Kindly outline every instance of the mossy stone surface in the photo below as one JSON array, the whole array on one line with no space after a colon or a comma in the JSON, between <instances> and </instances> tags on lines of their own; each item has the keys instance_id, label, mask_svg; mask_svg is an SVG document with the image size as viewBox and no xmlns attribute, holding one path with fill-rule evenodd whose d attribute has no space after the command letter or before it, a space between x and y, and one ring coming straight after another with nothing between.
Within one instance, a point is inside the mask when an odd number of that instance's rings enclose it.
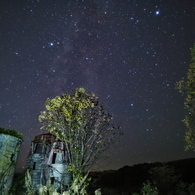
<instances>
[{"instance_id":1,"label":"mossy stone surface","mask_svg":"<svg viewBox=\"0 0 195 195\"><path fill-rule=\"evenodd\" d=\"M19 151L21 146L22 140L16 137L4 134L0 134L0 190L2 193L2 195L7 195L8 191L9 188L11 187L15 169L16 164Z\"/></svg>"}]
</instances>

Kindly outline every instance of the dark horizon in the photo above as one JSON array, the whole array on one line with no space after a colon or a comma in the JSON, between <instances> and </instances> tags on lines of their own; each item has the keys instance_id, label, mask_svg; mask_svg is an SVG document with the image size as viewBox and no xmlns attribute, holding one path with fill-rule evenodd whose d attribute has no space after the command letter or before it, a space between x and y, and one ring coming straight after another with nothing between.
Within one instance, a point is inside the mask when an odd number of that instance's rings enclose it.
<instances>
[{"instance_id":1,"label":"dark horizon","mask_svg":"<svg viewBox=\"0 0 195 195\"><path fill-rule=\"evenodd\" d=\"M142 166L140 165L150 164L148 165L153 164L153 165L158 164L165 164L163 163L168 164L179 163L181 162L195 160L195 158L186 158L184 159L174 160L162 162L157 162L159 161L153 162L144 162L136 164L130 165L125 165L117 169L113 169L99 170L91 170L90 173L97 172L101 172L118 171L124 168L129 167L127 168L132 168L136 166ZM16 169L15 172L15 174L19 174L24 172L24 169L20 169L20 172L19 169Z\"/></svg>"}]
</instances>

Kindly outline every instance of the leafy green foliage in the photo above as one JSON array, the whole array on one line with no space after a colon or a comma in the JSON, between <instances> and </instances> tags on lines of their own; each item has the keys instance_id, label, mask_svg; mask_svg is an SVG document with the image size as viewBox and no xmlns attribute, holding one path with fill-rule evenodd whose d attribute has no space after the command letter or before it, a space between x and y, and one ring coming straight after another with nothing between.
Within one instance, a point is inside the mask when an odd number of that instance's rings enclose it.
<instances>
[{"instance_id":1,"label":"leafy green foliage","mask_svg":"<svg viewBox=\"0 0 195 195\"><path fill-rule=\"evenodd\" d=\"M157 166L150 169L149 172L151 180L147 180L147 181L143 183L143 186L141 190L141 195L162 195L166 194L169 195L173 195L175 191L181 190L181 186L178 186L181 182L180 178L181 176L177 174L176 173L173 167L168 166L167 164L162 164L164 165ZM139 194L135 194L133 195L137 195Z\"/></svg>"},{"instance_id":2,"label":"leafy green foliage","mask_svg":"<svg viewBox=\"0 0 195 195\"><path fill-rule=\"evenodd\" d=\"M148 180L147 181L143 183L143 185L141 189L141 193L140 194L136 193L131 194L134 195L159 195L158 189L156 185Z\"/></svg>"},{"instance_id":3,"label":"leafy green foliage","mask_svg":"<svg viewBox=\"0 0 195 195\"><path fill-rule=\"evenodd\" d=\"M148 181L144 183L142 189L141 190L141 194L144 195L158 195L158 190L156 186L149 181Z\"/></svg>"},{"instance_id":4,"label":"leafy green foliage","mask_svg":"<svg viewBox=\"0 0 195 195\"><path fill-rule=\"evenodd\" d=\"M114 134L114 128L111 122L113 117L99 104L98 97L94 94L88 94L84 88L79 88L69 94L64 94L61 96L57 96L52 99L48 99L45 104L45 111L42 111L39 117L39 121L43 124L42 125L41 129L45 129L57 136L57 138L65 142L68 155L69 163L70 161L69 171L73 173L73 180L75 183L75 179L79 179L80 181L84 178L77 175L86 171L96 162L98 158L108 147L113 140Z\"/></svg>"},{"instance_id":5,"label":"leafy green foliage","mask_svg":"<svg viewBox=\"0 0 195 195\"><path fill-rule=\"evenodd\" d=\"M86 189L89 184L90 179L86 177L88 177L88 174L83 175L82 173L78 172L79 173L75 174L75 178L72 182L72 184L70 188L69 193L72 195L87 195L87 193Z\"/></svg>"},{"instance_id":6,"label":"leafy green foliage","mask_svg":"<svg viewBox=\"0 0 195 195\"><path fill-rule=\"evenodd\" d=\"M48 182L47 182L46 186L42 185L39 186L38 193L40 195L60 195L60 194L56 192L54 185L52 185L50 181Z\"/></svg>"},{"instance_id":7,"label":"leafy green foliage","mask_svg":"<svg viewBox=\"0 0 195 195\"><path fill-rule=\"evenodd\" d=\"M180 175L176 175L174 168L167 166L169 165L164 164L163 166L159 166L152 168L149 172L154 183L157 187L160 192L160 194L165 194L171 191L175 186L178 182L180 178Z\"/></svg>"},{"instance_id":8,"label":"leafy green foliage","mask_svg":"<svg viewBox=\"0 0 195 195\"><path fill-rule=\"evenodd\" d=\"M95 191L95 195L101 195L102 193L101 194L101 189L100 188L96 190Z\"/></svg>"},{"instance_id":9,"label":"leafy green foliage","mask_svg":"<svg viewBox=\"0 0 195 195\"><path fill-rule=\"evenodd\" d=\"M177 185L176 187L175 194L179 194L177 195L181 194L182 195L182 194L195 195L195 183L190 183L190 184L182 182L181 180Z\"/></svg>"},{"instance_id":10,"label":"leafy green foliage","mask_svg":"<svg viewBox=\"0 0 195 195\"><path fill-rule=\"evenodd\" d=\"M25 180L26 194L29 195L34 195L35 193L35 191L32 184L32 180L31 176L30 171L28 168L26 171Z\"/></svg>"},{"instance_id":11,"label":"leafy green foliage","mask_svg":"<svg viewBox=\"0 0 195 195\"><path fill-rule=\"evenodd\" d=\"M9 135L16 137L20 139L23 139L23 134L17 131L13 130L7 130L3 128L0 127L0 134L4 134Z\"/></svg>"},{"instance_id":12,"label":"leafy green foliage","mask_svg":"<svg viewBox=\"0 0 195 195\"><path fill-rule=\"evenodd\" d=\"M191 52L191 62L189 65L187 74L186 78L182 78L179 82L176 83L176 87L179 91L181 93L184 95L185 95L184 106L188 113L183 121L187 129L186 132L185 136L185 140L187 143L186 147L184 148L187 150L191 149L195 150L195 43Z\"/></svg>"}]
</instances>

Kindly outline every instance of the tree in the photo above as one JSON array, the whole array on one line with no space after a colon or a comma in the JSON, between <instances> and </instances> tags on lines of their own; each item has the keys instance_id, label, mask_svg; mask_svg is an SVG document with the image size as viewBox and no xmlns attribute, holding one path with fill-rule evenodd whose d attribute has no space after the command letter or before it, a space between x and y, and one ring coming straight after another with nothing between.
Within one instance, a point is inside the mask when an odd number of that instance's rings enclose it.
<instances>
[{"instance_id":1,"label":"tree","mask_svg":"<svg viewBox=\"0 0 195 195\"><path fill-rule=\"evenodd\" d=\"M174 168L167 165L168 164L163 164L162 166L158 166L151 168L149 172L152 180L153 180L153 182L157 188L159 192L158 193L159 195L163 194L161 195L167 194L173 190L174 190L175 185L177 184L181 176L176 174Z\"/></svg>"},{"instance_id":2,"label":"tree","mask_svg":"<svg viewBox=\"0 0 195 195\"><path fill-rule=\"evenodd\" d=\"M83 172L88 170L108 147L113 140L115 132L112 122L112 117L103 107L98 101L98 97L94 94L88 94L84 88L78 88L70 94L64 94L61 96L57 96L52 99L48 99L45 104L46 110L40 113L39 120L42 124L41 129L45 129L57 136L57 138L65 142L66 147L69 161L70 165L70 170L73 171L73 177Z\"/></svg>"},{"instance_id":3,"label":"tree","mask_svg":"<svg viewBox=\"0 0 195 195\"><path fill-rule=\"evenodd\" d=\"M184 96L185 94L184 106L185 108L188 112L183 121L186 127L185 140L187 143L186 147L184 148L187 150L191 149L195 150L195 43L191 51L191 61L189 65L187 74L186 78L182 78L179 82L176 83L176 87Z\"/></svg>"},{"instance_id":4,"label":"tree","mask_svg":"<svg viewBox=\"0 0 195 195\"><path fill-rule=\"evenodd\" d=\"M157 188L153 183L148 180L145 182L144 182L141 190L141 194L139 195L158 195L159 193ZM138 195L140 194L134 193L132 194L134 195Z\"/></svg>"}]
</instances>

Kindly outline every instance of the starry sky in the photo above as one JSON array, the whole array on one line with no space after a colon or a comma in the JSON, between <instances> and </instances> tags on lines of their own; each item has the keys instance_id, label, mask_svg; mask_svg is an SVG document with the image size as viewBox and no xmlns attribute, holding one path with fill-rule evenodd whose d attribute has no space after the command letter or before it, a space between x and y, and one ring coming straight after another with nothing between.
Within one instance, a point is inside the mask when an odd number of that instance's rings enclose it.
<instances>
[{"instance_id":1,"label":"starry sky","mask_svg":"<svg viewBox=\"0 0 195 195\"><path fill-rule=\"evenodd\" d=\"M185 113L183 106L183 98L175 88L175 82L185 76L190 59L190 50L195 42L195 0L70 0L0 0L0 7L0 124L2 128L18 130L24 134L24 139L17 166L17 170L22 170L25 165L31 142L35 135L41 134L38 118L40 111L44 110L44 104L47 98L52 98L63 93L67 93L78 87L84 87L89 93L93 92L98 95L103 105L113 115L114 123L120 126L124 134L118 147L111 148L109 152L114 154L109 158L95 167L99 169L117 169L126 165L130 165L147 162L167 161L195 157L195 152L184 152L184 139L185 127L181 121Z\"/></svg>"}]
</instances>

